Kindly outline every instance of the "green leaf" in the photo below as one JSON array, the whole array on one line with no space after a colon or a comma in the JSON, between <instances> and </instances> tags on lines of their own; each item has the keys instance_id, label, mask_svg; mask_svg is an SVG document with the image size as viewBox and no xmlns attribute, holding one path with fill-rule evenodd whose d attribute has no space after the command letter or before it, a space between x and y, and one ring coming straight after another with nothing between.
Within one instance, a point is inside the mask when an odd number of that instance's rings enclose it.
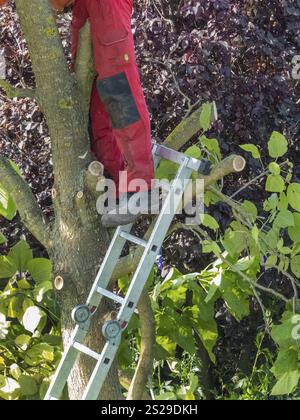
<instances>
[{"instance_id":1,"label":"green leaf","mask_svg":"<svg viewBox=\"0 0 300 420\"><path fill-rule=\"evenodd\" d=\"M23 305L23 298L20 296L14 296L9 300L7 316L10 318L18 318L22 316L23 312L22 303Z\"/></svg>"},{"instance_id":2,"label":"green leaf","mask_svg":"<svg viewBox=\"0 0 300 420\"><path fill-rule=\"evenodd\" d=\"M7 241L6 237L0 232L0 245L5 244Z\"/></svg>"},{"instance_id":3,"label":"green leaf","mask_svg":"<svg viewBox=\"0 0 300 420\"><path fill-rule=\"evenodd\" d=\"M12 258L5 256L0 256L0 278L9 278L13 276L18 270L16 265Z\"/></svg>"},{"instance_id":4,"label":"green leaf","mask_svg":"<svg viewBox=\"0 0 300 420\"><path fill-rule=\"evenodd\" d=\"M288 210L289 205L288 201L287 196L283 191L281 194L280 192L280 198L278 206L278 210L280 211L284 211Z\"/></svg>"},{"instance_id":5,"label":"green leaf","mask_svg":"<svg viewBox=\"0 0 300 420\"><path fill-rule=\"evenodd\" d=\"M27 309L23 316L23 325L26 330L32 333L34 333L36 329L40 326L41 321L45 318L45 313L39 308L35 306L32 306L28 308Z\"/></svg>"},{"instance_id":6,"label":"green leaf","mask_svg":"<svg viewBox=\"0 0 300 420\"><path fill-rule=\"evenodd\" d=\"M248 245L248 237L247 232L243 231L234 231L230 229L226 231L225 236L222 242L227 252L232 256L239 255L242 251L246 249Z\"/></svg>"},{"instance_id":7,"label":"green leaf","mask_svg":"<svg viewBox=\"0 0 300 420\"><path fill-rule=\"evenodd\" d=\"M269 155L273 158L278 158L283 156L287 153L288 149L288 142L286 138L280 133L276 131L275 130L272 134L270 139L268 143Z\"/></svg>"},{"instance_id":8,"label":"green leaf","mask_svg":"<svg viewBox=\"0 0 300 420\"><path fill-rule=\"evenodd\" d=\"M275 162L271 162L269 165L269 170L272 174L276 175L280 175L281 174L281 170L280 166L276 163Z\"/></svg>"},{"instance_id":9,"label":"green leaf","mask_svg":"<svg viewBox=\"0 0 300 420\"><path fill-rule=\"evenodd\" d=\"M237 280L237 275L233 273L229 272L225 272L222 278L222 281L220 287L221 293L226 305L233 316L240 322L244 317L249 315L249 293L245 293L238 285L241 280Z\"/></svg>"},{"instance_id":10,"label":"green leaf","mask_svg":"<svg viewBox=\"0 0 300 420\"><path fill-rule=\"evenodd\" d=\"M285 182L283 178L279 175L274 175L272 174L267 177L266 186L266 191L269 192L276 192L280 193L284 191L285 189Z\"/></svg>"},{"instance_id":11,"label":"green leaf","mask_svg":"<svg viewBox=\"0 0 300 420\"><path fill-rule=\"evenodd\" d=\"M31 340L31 337L28 335L23 334L16 337L15 341L16 345L20 347L22 351L26 351L27 350Z\"/></svg>"},{"instance_id":12,"label":"green leaf","mask_svg":"<svg viewBox=\"0 0 300 420\"><path fill-rule=\"evenodd\" d=\"M240 148L246 151L251 153L253 158L256 159L260 159L261 157L260 151L259 151L258 147L253 144L243 144L245 145L241 145Z\"/></svg>"},{"instance_id":13,"label":"green leaf","mask_svg":"<svg viewBox=\"0 0 300 420\"><path fill-rule=\"evenodd\" d=\"M35 366L44 361L45 362L52 362L54 359L54 351L53 347L46 343L39 343L41 344L37 344L31 348L26 352L25 361L25 362L31 366Z\"/></svg>"},{"instance_id":14,"label":"green leaf","mask_svg":"<svg viewBox=\"0 0 300 420\"><path fill-rule=\"evenodd\" d=\"M241 210L248 218L252 218L251 219L254 223L258 216L258 211L256 206L252 202L245 200L241 206Z\"/></svg>"},{"instance_id":15,"label":"green leaf","mask_svg":"<svg viewBox=\"0 0 300 420\"><path fill-rule=\"evenodd\" d=\"M271 268L276 266L278 261L278 256L276 255L271 255L266 261L266 266Z\"/></svg>"},{"instance_id":16,"label":"green leaf","mask_svg":"<svg viewBox=\"0 0 300 420\"><path fill-rule=\"evenodd\" d=\"M43 301L44 297L44 296L48 291L53 290L53 287L52 282L48 281L45 281L36 286L34 290L34 296L37 302L40 303Z\"/></svg>"},{"instance_id":17,"label":"green leaf","mask_svg":"<svg viewBox=\"0 0 300 420\"><path fill-rule=\"evenodd\" d=\"M8 377L4 378L4 384L3 381L3 377L4 376L0 375L1 380L0 381L0 398L4 399L5 400L16 400L19 398L20 394L20 386L17 381L13 379Z\"/></svg>"},{"instance_id":18,"label":"green leaf","mask_svg":"<svg viewBox=\"0 0 300 420\"><path fill-rule=\"evenodd\" d=\"M299 212L300 212L300 184L298 183L293 183L289 185L287 192L288 201L292 208Z\"/></svg>"},{"instance_id":19,"label":"green leaf","mask_svg":"<svg viewBox=\"0 0 300 420\"><path fill-rule=\"evenodd\" d=\"M27 375L21 375L21 376L18 381L21 387L21 391L23 396L31 396L35 395L38 391L37 383L36 382L31 376Z\"/></svg>"},{"instance_id":20,"label":"green leaf","mask_svg":"<svg viewBox=\"0 0 300 420\"><path fill-rule=\"evenodd\" d=\"M157 169L155 173L156 179L162 180L164 179L169 180L173 180L178 170L178 165L175 163L170 161L164 160L162 160Z\"/></svg>"},{"instance_id":21,"label":"green leaf","mask_svg":"<svg viewBox=\"0 0 300 420\"><path fill-rule=\"evenodd\" d=\"M11 196L0 184L0 215L11 221L16 215L17 211L16 205L15 204Z\"/></svg>"},{"instance_id":22,"label":"green leaf","mask_svg":"<svg viewBox=\"0 0 300 420\"><path fill-rule=\"evenodd\" d=\"M297 323L300 324L298 319L299 315L296 315L292 312L285 312L282 318L282 324L273 326L271 333L273 340L283 349L289 349L290 347L295 345L296 340L294 337L294 332L297 327Z\"/></svg>"},{"instance_id":23,"label":"green leaf","mask_svg":"<svg viewBox=\"0 0 300 420\"><path fill-rule=\"evenodd\" d=\"M9 370L12 377L17 380L19 379L22 373L22 372L19 366L15 363L11 365Z\"/></svg>"},{"instance_id":24,"label":"green leaf","mask_svg":"<svg viewBox=\"0 0 300 420\"><path fill-rule=\"evenodd\" d=\"M298 384L300 377L300 370L296 370L291 372L287 372L282 375L277 383L272 390L271 395L273 396L288 395L294 392Z\"/></svg>"},{"instance_id":25,"label":"green leaf","mask_svg":"<svg viewBox=\"0 0 300 420\"><path fill-rule=\"evenodd\" d=\"M200 137L200 141L205 148L211 153L217 156L217 157L220 161L222 157L222 155L218 140L214 138L212 139L207 138L204 134Z\"/></svg>"},{"instance_id":26,"label":"green leaf","mask_svg":"<svg viewBox=\"0 0 300 420\"><path fill-rule=\"evenodd\" d=\"M130 343L127 339L123 339L118 350L117 359L119 367L123 369L131 365L132 361L133 361L133 357L131 349Z\"/></svg>"},{"instance_id":27,"label":"green leaf","mask_svg":"<svg viewBox=\"0 0 300 420\"><path fill-rule=\"evenodd\" d=\"M277 216L274 222L274 226L279 228L283 228L294 227L294 218L293 213L288 210L284 211L281 211Z\"/></svg>"},{"instance_id":28,"label":"green leaf","mask_svg":"<svg viewBox=\"0 0 300 420\"><path fill-rule=\"evenodd\" d=\"M239 259L233 266L235 269L243 272L248 270L254 263L255 262L255 258L253 257L246 257Z\"/></svg>"},{"instance_id":29,"label":"green leaf","mask_svg":"<svg viewBox=\"0 0 300 420\"><path fill-rule=\"evenodd\" d=\"M279 204L279 199L277 194L275 193L274 192L264 203L264 210L269 212L270 211L277 209L277 208Z\"/></svg>"},{"instance_id":30,"label":"green leaf","mask_svg":"<svg viewBox=\"0 0 300 420\"><path fill-rule=\"evenodd\" d=\"M49 259L41 258L33 258L35 259L31 259L27 265L27 269L29 272L31 276L35 281L37 283L45 282L51 280L52 268L52 264L50 260Z\"/></svg>"},{"instance_id":31,"label":"green leaf","mask_svg":"<svg viewBox=\"0 0 300 420\"><path fill-rule=\"evenodd\" d=\"M293 214L294 220L294 226L288 228L288 233L290 237L294 242L298 242L300 239L300 213L295 213Z\"/></svg>"},{"instance_id":32,"label":"green leaf","mask_svg":"<svg viewBox=\"0 0 300 420\"><path fill-rule=\"evenodd\" d=\"M287 349L289 350L280 351L278 355L277 359L273 366L271 370L277 379L278 378L287 372L293 371L297 370L298 364L298 353L296 350L292 349Z\"/></svg>"},{"instance_id":33,"label":"green leaf","mask_svg":"<svg viewBox=\"0 0 300 420\"><path fill-rule=\"evenodd\" d=\"M219 229L219 225L215 218L208 214L205 214L203 220L202 224L206 227L212 229L213 231L217 231Z\"/></svg>"},{"instance_id":34,"label":"green leaf","mask_svg":"<svg viewBox=\"0 0 300 420\"><path fill-rule=\"evenodd\" d=\"M165 392L155 397L156 400L176 400L178 399L176 394L173 392Z\"/></svg>"},{"instance_id":35,"label":"green leaf","mask_svg":"<svg viewBox=\"0 0 300 420\"><path fill-rule=\"evenodd\" d=\"M200 128L204 130L204 131L208 131L210 128L211 127L212 115L213 108L211 103L206 103L202 105L202 107L200 117Z\"/></svg>"},{"instance_id":36,"label":"green leaf","mask_svg":"<svg viewBox=\"0 0 300 420\"><path fill-rule=\"evenodd\" d=\"M298 278L300 278L300 255L297 255L291 259L291 268L294 275Z\"/></svg>"},{"instance_id":37,"label":"green leaf","mask_svg":"<svg viewBox=\"0 0 300 420\"><path fill-rule=\"evenodd\" d=\"M221 269L216 276L211 282L210 287L208 291L207 295L205 298L205 303L207 304L211 302L213 300L215 300L215 298L219 289L222 279L222 275L223 273Z\"/></svg>"},{"instance_id":38,"label":"green leaf","mask_svg":"<svg viewBox=\"0 0 300 420\"><path fill-rule=\"evenodd\" d=\"M192 145L194 146L189 147L185 152L186 155L193 158L197 159L201 159L202 155L201 149L196 145Z\"/></svg>"},{"instance_id":39,"label":"green leaf","mask_svg":"<svg viewBox=\"0 0 300 420\"><path fill-rule=\"evenodd\" d=\"M176 343L168 337L166 336L157 336L156 339L156 343L154 351L156 352L156 360L162 360L166 359L170 356L175 356L176 350Z\"/></svg>"},{"instance_id":40,"label":"green leaf","mask_svg":"<svg viewBox=\"0 0 300 420\"><path fill-rule=\"evenodd\" d=\"M205 253L213 253L217 256L219 256L221 254L221 250L217 243L216 242L208 241L204 241L202 245L202 252Z\"/></svg>"},{"instance_id":41,"label":"green leaf","mask_svg":"<svg viewBox=\"0 0 300 420\"><path fill-rule=\"evenodd\" d=\"M19 271L22 272L26 271L28 262L33 258L33 254L32 251L26 241L22 240L13 247L12 248L9 253L8 256L13 259Z\"/></svg>"},{"instance_id":42,"label":"green leaf","mask_svg":"<svg viewBox=\"0 0 300 420\"><path fill-rule=\"evenodd\" d=\"M213 352L213 350L216 344L218 336L218 330L216 322L214 318L215 313L214 310L214 301L211 300L209 303L205 303L205 293L201 298L201 305L194 306L194 307L186 309L184 313L187 314L190 312L194 313L193 320L195 326L195 330L199 336L199 337L208 353L211 360L214 364L216 362L216 358Z\"/></svg>"},{"instance_id":43,"label":"green leaf","mask_svg":"<svg viewBox=\"0 0 300 420\"><path fill-rule=\"evenodd\" d=\"M45 396L50 385L50 378L44 378L42 384L40 385L39 394L40 400L44 400Z\"/></svg>"},{"instance_id":44,"label":"green leaf","mask_svg":"<svg viewBox=\"0 0 300 420\"><path fill-rule=\"evenodd\" d=\"M158 328L157 335L162 336L167 336L190 354L194 354L195 350L195 345L192 333L192 323L186 319L186 317L181 316L174 310L169 306L167 306L164 314L160 314L157 318Z\"/></svg>"}]
</instances>

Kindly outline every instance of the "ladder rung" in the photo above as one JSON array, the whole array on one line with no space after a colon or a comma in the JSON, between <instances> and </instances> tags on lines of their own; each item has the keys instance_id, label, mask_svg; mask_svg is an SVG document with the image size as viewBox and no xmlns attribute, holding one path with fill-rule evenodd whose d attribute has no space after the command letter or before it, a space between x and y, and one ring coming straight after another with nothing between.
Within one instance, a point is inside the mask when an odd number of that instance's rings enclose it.
<instances>
[{"instance_id":1,"label":"ladder rung","mask_svg":"<svg viewBox=\"0 0 300 420\"><path fill-rule=\"evenodd\" d=\"M142 239L123 231L121 231L119 235L123 238L127 240L140 246L146 247L148 243L148 242L143 239Z\"/></svg>"},{"instance_id":2,"label":"ladder rung","mask_svg":"<svg viewBox=\"0 0 300 420\"><path fill-rule=\"evenodd\" d=\"M77 342L74 342L73 345L74 348L82 353L83 353L95 359L95 360L99 360L100 355L94 351L87 347Z\"/></svg>"},{"instance_id":3,"label":"ladder rung","mask_svg":"<svg viewBox=\"0 0 300 420\"><path fill-rule=\"evenodd\" d=\"M98 287L97 290L98 293L108 298L117 302L118 303L123 304L124 300L125 299L121 297L101 287Z\"/></svg>"}]
</instances>

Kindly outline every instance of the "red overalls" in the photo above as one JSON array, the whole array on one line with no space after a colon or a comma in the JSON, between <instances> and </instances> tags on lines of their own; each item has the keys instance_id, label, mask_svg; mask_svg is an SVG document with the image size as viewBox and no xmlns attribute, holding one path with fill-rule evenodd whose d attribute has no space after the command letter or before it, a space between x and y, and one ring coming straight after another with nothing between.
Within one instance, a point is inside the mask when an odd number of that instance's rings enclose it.
<instances>
[{"instance_id":1,"label":"red overalls","mask_svg":"<svg viewBox=\"0 0 300 420\"><path fill-rule=\"evenodd\" d=\"M136 191L128 187L129 182L134 179L144 179L147 183L147 188L151 189L151 182L154 177L154 169L151 148L151 136L149 116L141 85L135 57L134 44L131 28L132 0L75 0L73 9L72 32L72 50L73 58L75 57L78 41L79 31L88 18L90 22L93 46L95 67L98 75L93 87L90 113L92 125L92 149L98 160L102 162L105 168L118 185L119 171L127 170L128 185L119 185L119 192Z\"/></svg>"}]
</instances>

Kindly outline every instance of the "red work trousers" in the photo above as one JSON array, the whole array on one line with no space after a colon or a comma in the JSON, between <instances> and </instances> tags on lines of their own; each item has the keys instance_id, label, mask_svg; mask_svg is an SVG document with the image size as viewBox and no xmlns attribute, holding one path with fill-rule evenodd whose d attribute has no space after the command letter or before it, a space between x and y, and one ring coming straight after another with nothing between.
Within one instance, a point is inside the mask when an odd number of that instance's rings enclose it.
<instances>
[{"instance_id":1,"label":"red work trousers","mask_svg":"<svg viewBox=\"0 0 300 420\"><path fill-rule=\"evenodd\" d=\"M118 173L126 168L127 174L127 182L119 184L119 192L136 191L136 186L130 187L130 182L139 179L145 181L145 186L139 190L150 189L154 175L154 169L151 148L151 135L149 114L142 89L135 57L133 37L131 27L132 0L76 0L74 5L72 27L72 40L73 58L76 53L79 29L84 25L86 18L90 21L96 71L98 75L93 87L90 112L92 131L92 149L97 158L101 162L118 185L119 181Z\"/></svg>"}]
</instances>

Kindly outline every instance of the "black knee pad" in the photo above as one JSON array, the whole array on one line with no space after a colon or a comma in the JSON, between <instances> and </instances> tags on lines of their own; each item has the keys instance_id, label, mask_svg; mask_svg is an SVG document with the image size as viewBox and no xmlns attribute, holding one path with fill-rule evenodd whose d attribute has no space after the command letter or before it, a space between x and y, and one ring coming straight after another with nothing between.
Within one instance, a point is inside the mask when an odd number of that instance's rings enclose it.
<instances>
[{"instance_id":1,"label":"black knee pad","mask_svg":"<svg viewBox=\"0 0 300 420\"><path fill-rule=\"evenodd\" d=\"M123 128L140 120L141 118L126 75L124 72L108 78L97 80L97 90L106 110L110 117L112 122L112 127L115 129Z\"/></svg>"}]
</instances>

